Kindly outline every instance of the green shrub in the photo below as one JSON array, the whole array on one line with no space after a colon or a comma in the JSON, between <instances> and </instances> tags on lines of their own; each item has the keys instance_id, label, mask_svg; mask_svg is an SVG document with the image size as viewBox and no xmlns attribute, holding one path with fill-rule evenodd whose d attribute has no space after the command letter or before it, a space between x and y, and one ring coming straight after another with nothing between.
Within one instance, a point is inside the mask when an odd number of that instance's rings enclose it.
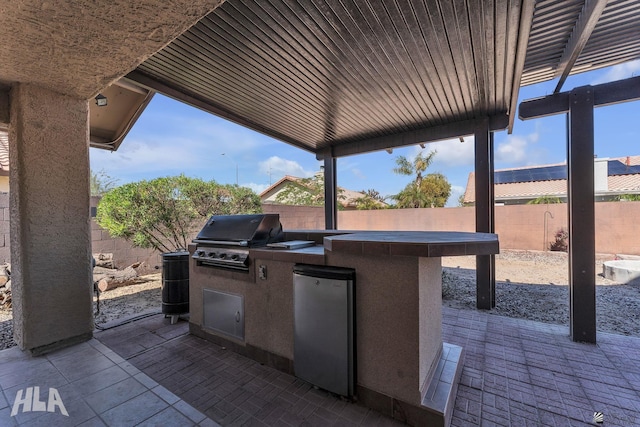
<instances>
[{"instance_id":1,"label":"green shrub","mask_svg":"<svg viewBox=\"0 0 640 427\"><path fill-rule=\"evenodd\" d=\"M206 181L181 175L174 177L157 178L149 181L145 180L120 186L109 191L103 196L98 205L96 218L99 225L108 231L111 236L125 239L138 247L153 248L161 252L169 252L186 249L190 240L211 215L250 213L257 213L261 211L260 197L250 189L233 185L221 185L213 181Z\"/></svg>"},{"instance_id":2,"label":"green shrub","mask_svg":"<svg viewBox=\"0 0 640 427\"><path fill-rule=\"evenodd\" d=\"M555 241L551 243L549 249L552 251L561 251L568 252L568 240L569 236L568 231L564 228L560 228L562 229L557 230L554 236Z\"/></svg>"}]
</instances>

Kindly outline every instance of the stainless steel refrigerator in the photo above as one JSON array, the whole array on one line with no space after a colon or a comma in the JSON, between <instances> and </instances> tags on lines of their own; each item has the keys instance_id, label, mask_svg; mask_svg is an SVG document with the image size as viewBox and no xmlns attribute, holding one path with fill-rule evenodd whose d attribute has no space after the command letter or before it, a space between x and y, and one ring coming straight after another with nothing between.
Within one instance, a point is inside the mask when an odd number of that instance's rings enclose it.
<instances>
[{"instance_id":1,"label":"stainless steel refrigerator","mask_svg":"<svg viewBox=\"0 0 640 427\"><path fill-rule=\"evenodd\" d=\"M294 266L294 371L296 376L323 389L344 396L353 396L355 384L355 270L343 268L301 264Z\"/></svg>"}]
</instances>

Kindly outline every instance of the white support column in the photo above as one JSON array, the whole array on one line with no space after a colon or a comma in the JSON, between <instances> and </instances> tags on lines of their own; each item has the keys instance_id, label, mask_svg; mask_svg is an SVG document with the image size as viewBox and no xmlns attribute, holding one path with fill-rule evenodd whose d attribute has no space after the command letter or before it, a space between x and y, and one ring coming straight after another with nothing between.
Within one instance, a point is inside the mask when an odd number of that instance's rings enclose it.
<instances>
[{"instance_id":1,"label":"white support column","mask_svg":"<svg viewBox=\"0 0 640 427\"><path fill-rule=\"evenodd\" d=\"M91 243L89 209L89 152L88 101L69 97L30 84L17 84L12 88L9 133L10 157L10 189L12 286L14 337L20 348L39 354L91 338L93 329L92 300Z\"/></svg>"}]
</instances>

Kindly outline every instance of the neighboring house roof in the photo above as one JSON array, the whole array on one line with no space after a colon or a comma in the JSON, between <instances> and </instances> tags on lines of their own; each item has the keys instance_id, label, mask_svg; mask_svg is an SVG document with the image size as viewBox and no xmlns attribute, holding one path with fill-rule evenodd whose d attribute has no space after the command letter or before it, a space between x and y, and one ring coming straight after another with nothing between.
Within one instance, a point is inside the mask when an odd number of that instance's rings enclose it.
<instances>
[{"instance_id":1,"label":"neighboring house roof","mask_svg":"<svg viewBox=\"0 0 640 427\"><path fill-rule=\"evenodd\" d=\"M262 203L276 203L277 196L281 191L285 189L288 184L293 184L302 185L301 181L305 178L303 178L286 175L261 193L260 196ZM338 186L339 195L341 196L337 202L345 208L355 208L355 200L366 196L364 193L343 188ZM382 205L387 205L383 202L378 202Z\"/></svg>"},{"instance_id":2,"label":"neighboring house roof","mask_svg":"<svg viewBox=\"0 0 640 427\"><path fill-rule=\"evenodd\" d=\"M494 193L496 201L504 200L533 199L543 196L566 196L567 188L567 164L553 164L498 170L494 173ZM600 195L609 194L615 195L619 194L640 192L640 156L628 156L618 158L596 159L595 162L606 162L607 173L606 183L599 187L596 182L596 194ZM470 172L464 198L464 203L475 203L475 172Z\"/></svg>"}]
</instances>

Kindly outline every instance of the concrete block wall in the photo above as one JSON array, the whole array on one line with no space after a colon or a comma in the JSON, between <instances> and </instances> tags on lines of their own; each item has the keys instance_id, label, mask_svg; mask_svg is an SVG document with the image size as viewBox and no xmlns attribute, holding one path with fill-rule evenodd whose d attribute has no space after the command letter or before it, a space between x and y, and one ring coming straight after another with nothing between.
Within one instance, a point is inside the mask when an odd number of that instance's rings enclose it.
<instances>
[{"instance_id":1,"label":"concrete block wall","mask_svg":"<svg viewBox=\"0 0 640 427\"><path fill-rule=\"evenodd\" d=\"M133 247L130 243L123 239L111 237L107 231L103 229L97 224L95 219L92 218L91 222L92 244L92 253L109 253L113 254L114 267L122 269L137 262L144 262L146 267L141 274L152 273L159 270L162 266L161 254L155 250Z\"/></svg>"},{"instance_id":2,"label":"concrete block wall","mask_svg":"<svg viewBox=\"0 0 640 427\"><path fill-rule=\"evenodd\" d=\"M263 204L263 213L278 213L280 216L280 220L285 230L294 230L298 229L311 230L320 230L325 229L324 211L324 207L308 206L293 206L274 204Z\"/></svg>"},{"instance_id":3,"label":"concrete block wall","mask_svg":"<svg viewBox=\"0 0 640 427\"><path fill-rule=\"evenodd\" d=\"M103 229L96 223L95 218L91 218L92 253L112 253L114 258L114 263L117 268L123 268L137 262L145 262L147 266L146 272L151 273L157 271L162 265L161 255L156 251L149 249L136 248L124 240L111 237L107 231ZM10 221L9 206L9 193L0 193L0 211L3 213L0 217L0 263L10 262L10 251L9 228ZM91 198L91 206L95 208L97 199Z\"/></svg>"},{"instance_id":4,"label":"concrete block wall","mask_svg":"<svg viewBox=\"0 0 640 427\"><path fill-rule=\"evenodd\" d=\"M554 235L561 228L568 228L567 204L553 204L551 205L529 205L497 206L495 210L496 214L496 231L499 235L501 248L508 249L545 250L545 235L547 245L555 240ZM595 234L596 252L606 254L629 254L640 255L640 240L636 237L640 226L637 220L640 214L640 202L597 202L595 206Z\"/></svg>"},{"instance_id":5,"label":"concrete block wall","mask_svg":"<svg viewBox=\"0 0 640 427\"><path fill-rule=\"evenodd\" d=\"M338 228L345 230L373 230L396 231L466 231L471 232L475 230L475 212L473 208L453 208L437 209L426 208L422 209L390 209L367 211L356 210L352 211L338 211Z\"/></svg>"},{"instance_id":6,"label":"concrete block wall","mask_svg":"<svg viewBox=\"0 0 640 427\"><path fill-rule=\"evenodd\" d=\"M552 204L550 205L521 205L495 206L495 222L496 232L499 236L501 249L509 249L547 250L550 243L555 241L554 234L562 228L567 229L567 204ZM602 251L597 249L598 253Z\"/></svg>"},{"instance_id":7,"label":"concrete block wall","mask_svg":"<svg viewBox=\"0 0 640 427\"><path fill-rule=\"evenodd\" d=\"M338 228L345 230L386 230L395 231L404 230L465 231L471 232L475 230L475 211L473 207L438 209L395 209L368 211L338 211ZM499 236L501 249L545 250L554 239L555 233L562 228L567 228L567 204L551 204L549 205L523 205L495 206L495 216L496 232ZM596 228L595 235L597 252L608 254L629 254L640 255L640 241L637 237L639 227L637 219L640 215L640 202L600 202L595 205ZM284 229L324 229L324 208L317 207L271 205L263 205L264 213L279 213Z\"/></svg>"},{"instance_id":8,"label":"concrete block wall","mask_svg":"<svg viewBox=\"0 0 640 427\"><path fill-rule=\"evenodd\" d=\"M92 253L109 253L113 254L113 260L115 268L122 269L137 262L144 262L146 267L138 271L142 274L152 273L158 271L162 266L161 253L152 249L145 249L135 247L125 240L120 238L114 238L105 230L98 225L95 218L95 211L101 197L92 196L90 201L92 214L91 223L92 247Z\"/></svg>"},{"instance_id":9,"label":"concrete block wall","mask_svg":"<svg viewBox=\"0 0 640 427\"><path fill-rule=\"evenodd\" d=\"M640 202L626 202L608 202L596 203L595 208L596 234L596 247L599 252L606 253L618 253L640 255L640 240L638 237L640 226L639 220L640 216Z\"/></svg>"}]
</instances>

